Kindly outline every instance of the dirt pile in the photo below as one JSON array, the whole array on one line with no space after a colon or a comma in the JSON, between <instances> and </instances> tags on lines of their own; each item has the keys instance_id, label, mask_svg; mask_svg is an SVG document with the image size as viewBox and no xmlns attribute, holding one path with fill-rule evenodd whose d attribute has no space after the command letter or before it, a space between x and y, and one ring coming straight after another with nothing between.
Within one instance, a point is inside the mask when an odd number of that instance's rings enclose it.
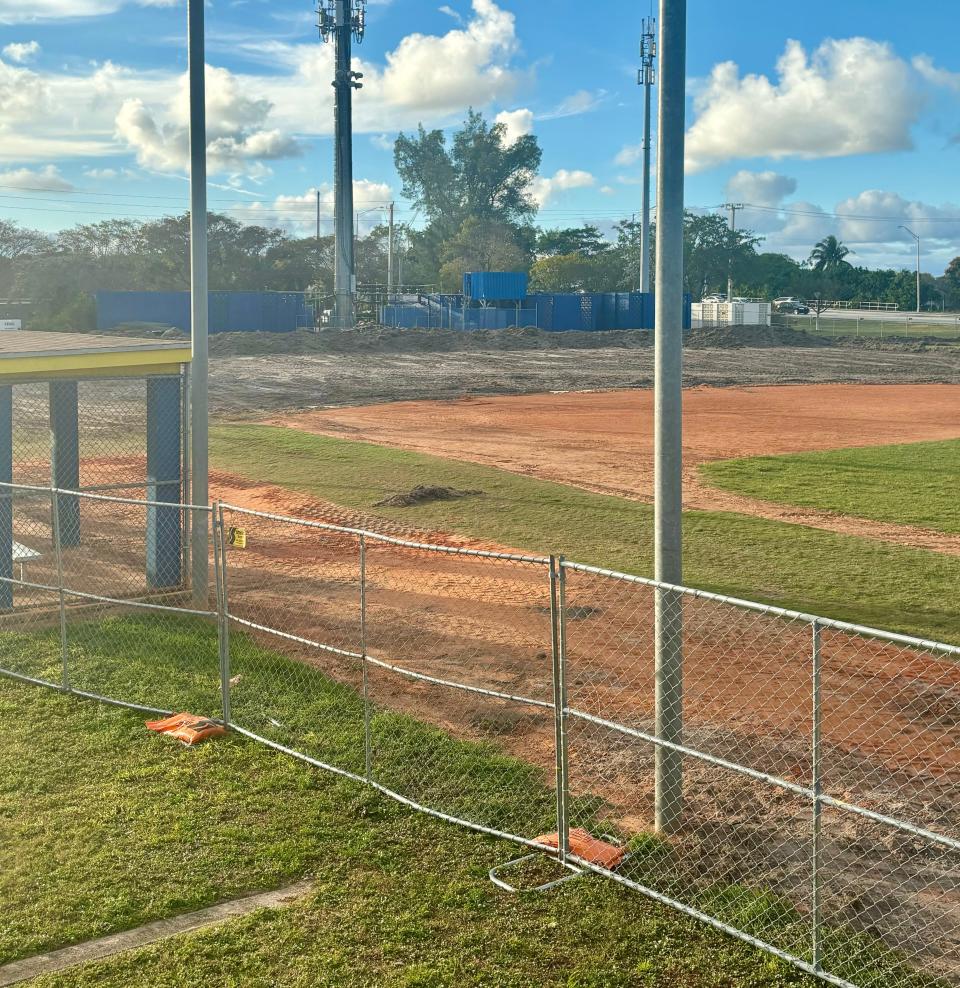
<instances>
[{"instance_id":1,"label":"dirt pile","mask_svg":"<svg viewBox=\"0 0 960 988\"><path fill-rule=\"evenodd\" d=\"M725 327L706 327L690 331L685 340L686 347L697 349L727 349L750 348L791 347L806 348L827 348L834 345L834 340L781 326L744 325Z\"/></svg>"},{"instance_id":2,"label":"dirt pile","mask_svg":"<svg viewBox=\"0 0 960 988\"><path fill-rule=\"evenodd\" d=\"M418 485L410 491L393 495L375 503L373 507L408 507L431 502L455 500L468 497L482 496L484 492L477 490L462 490L441 486Z\"/></svg>"}]
</instances>

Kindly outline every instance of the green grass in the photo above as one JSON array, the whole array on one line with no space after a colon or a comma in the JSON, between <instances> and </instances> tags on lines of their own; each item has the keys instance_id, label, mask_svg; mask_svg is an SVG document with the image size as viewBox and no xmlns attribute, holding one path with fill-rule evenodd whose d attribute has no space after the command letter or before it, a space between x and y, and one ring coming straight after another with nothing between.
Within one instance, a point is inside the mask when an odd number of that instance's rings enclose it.
<instances>
[{"instance_id":1,"label":"green grass","mask_svg":"<svg viewBox=\"0 0 960 988\"><path fill-rule=\"evenodd\" d=\"M960 501L957 496L956 479L960 472L960 441L953 440L736 459L707 464L700 469L705 480L716 487L777 503L816 508L878 521L914 525L950 534L960 533Z\"/></svg>"},{"instance_id":2,"label":"green grass","mask_svg":"<svg viewBox=\"0 0 960 988\"><path fill-rule=\"evenodd\" d=\"M174 986L205 983L241 986L513 986L743 988L781 988L812 983L791 968L606 880L588 876L541 897L500 894L487 880L487 869L518 854L515 846L419 815L359 785L311 768L234 734L191 750L146 732L138 714L0 679L0 716L4 725L0 770L0 961L29 955L310 875L317 885L308 900L280 911L264 911L210 930L37 980L39 986ZM532 769L486 745L458 741L409 717L375 710L375 732L386 731L394 742L378 765L414 781L432 754L442 759L445 775L468 783L463 812L500 799L511 826L540 827L551 797ZM170 662L188 640L202 640L201 625L151 618L98 621L77 656L81 669L109 693L134 681L186 705L208 701L211 670L202 662ZM298 733L303 746L346 760L360 741L358 696L324 676L246 641L244 677L269 669L269 711ZM718 916L802 949L800 917L788 902L756 888L718 884L704 890L700 902ZM870 937L835 928L828 937L828 956L839 971L872 988L919 988L932 983L907 971ZM57 636L54 631L0 637L6 659L27 651L53 677L57 668ZM636 878L646 882L667 865L661 840L636 841ZM530 792L521 805L500 793L505 766L515 787Z\"/></svg>"},{"instance_id":3,"label":"green grass","mask_svg":"<svg viewBox=\"0 0 960 988\"><path fill-rule=\"evenodd\" d=\"M827 311L821 315L818 335L835 338L856 337L867 339L888 339L892 338L931 339L947 343L960 340L960 328L954 316L953 322L936 322L925 319L908 319L909 313L892 312L883 317L879 315L860 319L859 326L856 319L838 317ZM775 315L775 322L780 325L786 325L793 329L817 334L816 319L808 316L797 317Z\"/></svg>"},{"instance_id":4,"label":"green grass","mask_svg":"<svg viewBox=\"0 0 960 988\"><path fill-rule=\"evenodd\" d=\"M652 508L647 505L462 462L267 426L225 425L212 429L211 449L214 465L247 478L275 483L366 512L373 521L381 517L429 529L460 533L531 551L562 553L574 560L645 575L652 574ZM833 617L949 641L960 641L953 598L960 579L960 558L734 514L689 511L684 514L685 581L694 586ZM484 491L486 496L403 508L372 508L384 495L409 489L421 482Z\"/></svg>"}]
</instances>

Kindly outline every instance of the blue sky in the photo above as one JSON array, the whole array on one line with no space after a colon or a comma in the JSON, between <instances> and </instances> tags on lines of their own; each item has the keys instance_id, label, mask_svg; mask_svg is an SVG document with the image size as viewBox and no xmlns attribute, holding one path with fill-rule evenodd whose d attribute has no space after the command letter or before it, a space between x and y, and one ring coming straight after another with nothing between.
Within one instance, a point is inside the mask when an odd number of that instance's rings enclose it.
<instances>
[{"instance_id":1,"label":"blue sky","mask_svg":"<svg viewBox=\"0 0 960 988\"><path fill-rule=\"evenodd\" d=\"M769 0L689 0L687 204L708 209L730 199L748 204L741 222L767 236L767 247L801 257L827 232L841 235L864 265L911 265L913 244L900 223L922 235L926 268L938 274L960 248L960 58L955 43L960 18L945 2L898 5L888 0L808 0L802 4ZM509 122L511 134L533 131L545 151L536 191L544 225L609 224L639 209L640 90L636 85L638 35L648 3L557 0L370 0L367 38L357 52L367 84L357 97L356 171L358 208L372 208L362 222L376 223L383 203L397 198L400 219L413 218L400 196L390 148L398 129L452 126L470 105ZM177 0L0 0L0 215L49 229L112 216L153 216L181 209L185 204L185 6ZM212 0L207 6L210 124L211 205L247 221L276 222L305 233L312 223L318 189L327 226L332 172L330 48L318 42L311 3L282 0Z\"/></svg>"}]
</instances>

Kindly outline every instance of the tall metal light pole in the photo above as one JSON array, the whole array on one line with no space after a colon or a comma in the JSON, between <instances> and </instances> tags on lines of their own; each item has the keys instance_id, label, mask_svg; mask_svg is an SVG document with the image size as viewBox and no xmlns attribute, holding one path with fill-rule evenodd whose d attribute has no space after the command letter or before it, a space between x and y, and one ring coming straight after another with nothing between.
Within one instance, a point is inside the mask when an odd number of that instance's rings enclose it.
<instances>
[{"instance_id":1,"label":"tall metal light pole","mask_svg":"<svg viewBox=\"0 0 960 988\"><path fill-rule=\"evenodd\" d=\"M651 91L655 83L654 61L656 54L656 19L652 18L644 18L640 45L641 65L638 76L638 82L644 89L643 157L641 240L641 265L640 292L650 292L650 187L651 165Z\"/></svg>"},{"instance_id":2,"label":"tall metal light pole","mask_svg":"<svg viewBox=\"0 0 960 988\"><path fill-rule=\"evenodd\" d=\"M355 325L354 296L356 285L353 234L353 160L352 137L352 90L362 88L362 74L351 71L352 40L362 41L365 29L365 0L322 0L318 12L318 27L324 40L335 39L335 75L333 84L335 91L335 202L334 206L335 250L334 290L335 294L334 321L337 328L348 329Z\"/></svg>"},{"instance_id":3,"label":"tall metal light pole","mask_svg":"<svg viewBox=\"0 0 960 988\"><path fill-rule=\"evenodd\" d=\"M660 0L659 38L660 76L659 86L655 316L655 574L657 581L678 586L682 581L682 378L683 256L686 26L686 0ZM673 590L658 589L655 602L655 703L656 733L661 740L677 745L682 744L683 654L682 596ZM683 759L676 750L657 745L655 755L655 824L657 831L668 832L677 829L683 814Z\"/></svg>"},{"instance_id":4,"label":"tall metal light pole","mask_svg":"<svg viewBox=\"0 0 960 988\"><path fill-rule=\"evenodd\" d=\"M905 226L901 225L898 227L904 230L911 236L915 238L917 251L916 270L916 312L920 314L921 308L921 239L919 235Z\"/></svg>"},{"instance_id":5,"label":"tall metal light pole","mask_svg":"<svg viewBox=\"0 0 960 988\"><path fill-rule=\"evenodd\" d=\"M190 376L190 435L191 479L190 502L202 506L209 502L208 457L208 276L205 83L204 0L188 0L189 151L190 155L190 269L192 358ZM191 574L193 601L198 608L207 609L209 589L209 521L195 517L191 526Z\"/></svg>"}]
</instances>

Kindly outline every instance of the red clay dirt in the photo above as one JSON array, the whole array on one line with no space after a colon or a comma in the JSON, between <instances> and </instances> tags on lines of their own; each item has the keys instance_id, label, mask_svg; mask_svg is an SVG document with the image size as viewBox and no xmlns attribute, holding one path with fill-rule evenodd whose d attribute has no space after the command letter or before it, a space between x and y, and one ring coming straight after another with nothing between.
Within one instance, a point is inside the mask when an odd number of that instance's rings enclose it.
<instances>
[{"instance_id":1,"label":"red clay dirt","mask_svg":"<svg viewBox=\"0 0 960 988\"><path fill-rule=\"evenodd\" d=\"M653 394L649 389L409 402L311 411L275 418L274 423L310 432L365 441L489 465L516 473L573 484L588 490L650 501L653 481ZM684 461L685 507L730 511L960 555L960 538L911 526L882 523L828 512L773 504L711 488L700 479L699 467L707 462L738 457L960 438L960 385L852 385L816 385L686 389L684 396Z\"/></svg>"}]
</instances>

